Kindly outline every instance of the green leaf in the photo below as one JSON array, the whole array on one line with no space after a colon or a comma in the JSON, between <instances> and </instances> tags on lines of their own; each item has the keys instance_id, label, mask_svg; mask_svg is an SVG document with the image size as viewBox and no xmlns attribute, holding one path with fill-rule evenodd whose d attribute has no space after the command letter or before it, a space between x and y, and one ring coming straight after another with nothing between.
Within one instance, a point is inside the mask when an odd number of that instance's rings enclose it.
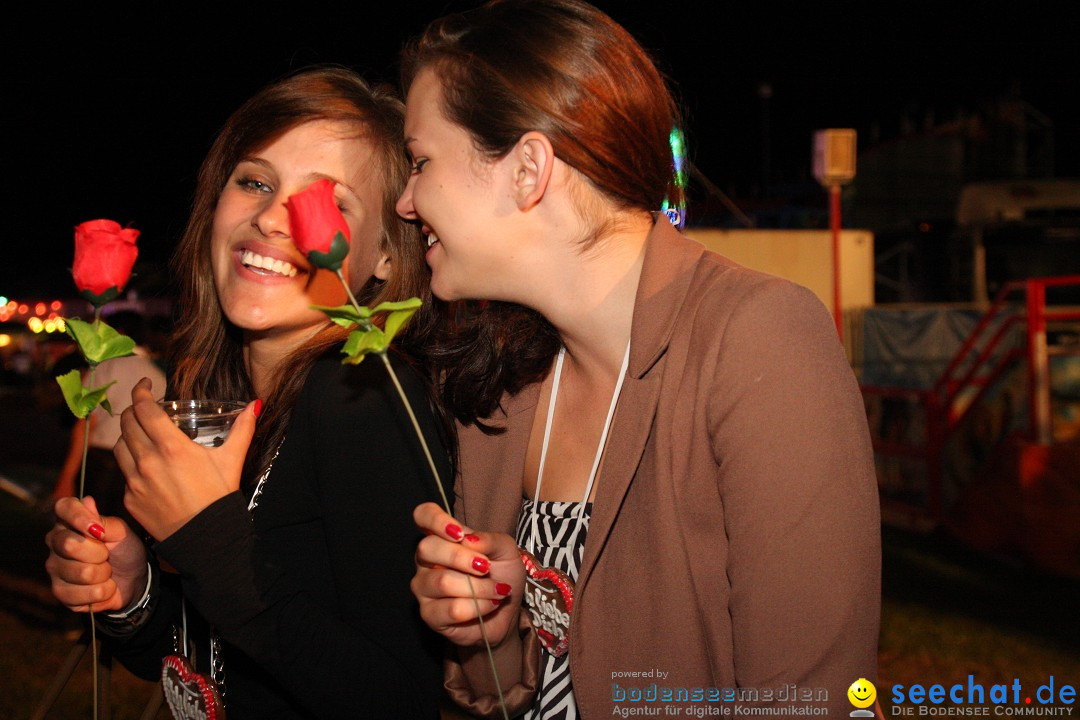
<instances>
[{"instance_id":1,"label":"green leaf","mask_svg":"<svg viewBox=\"0 0 1080 720\"><path fill-rule=\"evenodd\" d=\"M416 311L415 309L408 309L406 310L399 310L389 313L385 321L384 332L389 340L393 339L399 331L408 321Z\"/></svg>"},{"instance_id":2,"label":"green leaf","mask_svg":"<svg viewBox=\"0 0 1080 720\"><path fill-rule=\"evenodd\" d=\"M67 334L75 340L83 356L92 367L106 360L121 357L132 355L135 345L134 340L121 334L103 322L88 323L75 318L65 320Z\"/></svg>"},{"instance_id":3,"label":"green leaf","mask_svg":"<svg viewBox=\"0 0 1080 720\"><path fill-rule=\"evenodd\" d=\"M381 303L371 310L371 314L388 313L383 328L388 343L394 338L401 329L422 305L422 301L415 297L402 301Z\"/></svg>"},{"instance_id":4,"label":"green leaf","mask_svg":"<svg viewBox=\"0 0 1080 720\"><path fill-rule=\"evenodd\" d=\"M366 306L361 306L359 314L351 304L347 304L337 307L333 307L313 305L308 307L314 310L320 311L329 316L332 321L341 326L347 328L357 325L362 327L366 327L370 325L371 312Z\"/></svg>"},{"instance_id":5,"label":"green leaf","mask_svg":"<svg viewBox=\"0 0 1080 720\"><path fill-rule=\"evenodd\" d=\"M86 417L100 404L111 416L112 412L106 396L108 388L115 384L115 381L96 389L85 388L82 384L80 371L76 369L56 378L66 402L74 416L81 419Z\"/></svg>"},{"instance_id":6,"label":"green leaf","mask_svg":"<svg viewBox=\"0 0 1080 720\"><path fill-rule=\"evenodd\" d=\"M346 357L342 364L359 364L367 353L384 353L389 346L391 340L377 326L367 330L354 330L347 339L342 350Z\"/></svg>"},{"instance_id":7,"label":"green leaf","mask_svg":"<svg viewBox=\"0 0 1080 720\"><path fill-rule=\"evenodd\" d=\"M401 310L413 310L414 312L422 306L422 299L414 297L400 301L389 301L381 303L370 311L371 314Z\"/></svg>"},{"instance_id":8,"label":"green leaf","mask_svg":"<svg viewBox=\"0 0 1080 720\"><path fill-rule=\"evenodd\" d=\"M308 260L316 267L335 271L340 270L343 262L349 251L349 244L342 232L338 231L335 235L327 252L325 253L315 250L308 251Z\"/></svg>"},{"instance_id":9,"label":"green leaf","mask_svg":"<svg viewBox=\"0 0 1080 720\"><path fill-rule=\"evenodd\" d=\"M420 298L412 298L402 301L384 302L373 308L362 306L358 309L350 305L345 305L338 307L310 306L325 313L336 323L345 328L359 326L348 337L342 351L346 356L344 363L358 364L366 354L371 352L385 353L394 337L422 305ZM377 314L386 314L384 325L381 329L372 323L370 318Z\"/></svg>"}]
</instances>

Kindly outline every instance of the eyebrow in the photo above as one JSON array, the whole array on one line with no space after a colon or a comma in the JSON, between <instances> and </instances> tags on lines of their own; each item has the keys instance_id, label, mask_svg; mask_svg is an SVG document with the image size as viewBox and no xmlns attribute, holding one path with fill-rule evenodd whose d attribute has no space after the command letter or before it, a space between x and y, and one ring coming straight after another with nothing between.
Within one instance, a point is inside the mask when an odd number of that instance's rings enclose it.
<instances>
[{"instance_id":1,"label":"eyebrow","mask_svg":"<svg viewBox=\"0 0 1080 720\"><path fill-rule=\"evenodd\" d=\"M347 190L358 200L360 199L360 195L350 185L339 179L323 173L311 173L307 176L314 180L327 179L341 186Z\"/></svg>"}]
</instances>

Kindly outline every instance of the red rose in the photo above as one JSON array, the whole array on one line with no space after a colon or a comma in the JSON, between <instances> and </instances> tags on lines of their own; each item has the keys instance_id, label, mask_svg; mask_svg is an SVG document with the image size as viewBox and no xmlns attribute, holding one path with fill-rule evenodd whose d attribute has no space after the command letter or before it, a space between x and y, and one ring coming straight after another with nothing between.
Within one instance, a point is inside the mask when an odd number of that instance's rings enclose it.
<instances>
[{"instance_id":1,"label":"red rose","mask_svg":"<svg viewBox=\"0 0 1080 720\"><path fill-rule=\"evenodd\" d=\"M322 179L313 183L300 193L290 196L286 202L288 212L291 237L295 245L315 266L335 270L340 269L342 261L347 254L350 231L337 205L333 192L335 183L330 180Z\"/></svg>"},{"instance_id":2,"label":"red rose","mask_svg":"<svg viewBox=\"0 0 1080 720\"><path fill-rule=\"evenodd\" d=\"M140 231L130 228L123 228L115 221L100 219L80 223L75 229L75 250L72 274L77 288L94 303L96 298L106 300L116 296L128 282L138 251L135 243Z\"/></svg>"}]
</instances>

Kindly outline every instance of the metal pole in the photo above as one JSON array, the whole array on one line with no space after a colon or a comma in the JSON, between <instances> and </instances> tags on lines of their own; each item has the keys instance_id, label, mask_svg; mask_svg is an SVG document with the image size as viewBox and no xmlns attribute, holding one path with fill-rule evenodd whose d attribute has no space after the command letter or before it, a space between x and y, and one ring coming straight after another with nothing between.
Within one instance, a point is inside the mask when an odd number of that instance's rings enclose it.
<instances>
[{"instance_id":1,"label":"metal pole","mask_svg":"<svg viewBox=\"0 0 1080 720\"><path fill-rule=\"evenodd\" d=\"M1041 445L1050 445L1052 440L1052 423L1050 401L1050 385L1045 312L1045 285L1035 279L1026 282L1027 298L1028 347L1031 427L1035 441Z\"/></svg>"},{"instance_id":2,"label":"metal pole","mask_svg":"<svg viewBox=\"0 0 1080 720\"><path fill-rule=\"evenodd\" d=\"M843 330L841 300L840 236L841 220L841 186L838 182L829 185L830 201L830 220L832 235L833 274L833 311L838 336L843 340Z\"/></svg>"}]
</instances>

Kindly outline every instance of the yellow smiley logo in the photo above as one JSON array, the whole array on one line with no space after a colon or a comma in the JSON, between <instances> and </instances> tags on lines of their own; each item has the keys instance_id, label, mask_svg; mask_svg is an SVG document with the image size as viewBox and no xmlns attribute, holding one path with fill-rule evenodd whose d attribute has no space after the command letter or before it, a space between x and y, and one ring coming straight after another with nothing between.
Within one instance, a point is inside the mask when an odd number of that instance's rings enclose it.
<instances>
[{"instance_id":1,"label":"yellow smiley logo","mask_svg":"<svg viewBox=\"0 0 1080 720\"><path fill-rule=\"evenodd\" d=\"M876 697L876 689L874 685L864 678L860 678L849 687L847 693L848 698L852 705L858 708L866 708L874 704Z\"/></svg>"}]
</instances>

